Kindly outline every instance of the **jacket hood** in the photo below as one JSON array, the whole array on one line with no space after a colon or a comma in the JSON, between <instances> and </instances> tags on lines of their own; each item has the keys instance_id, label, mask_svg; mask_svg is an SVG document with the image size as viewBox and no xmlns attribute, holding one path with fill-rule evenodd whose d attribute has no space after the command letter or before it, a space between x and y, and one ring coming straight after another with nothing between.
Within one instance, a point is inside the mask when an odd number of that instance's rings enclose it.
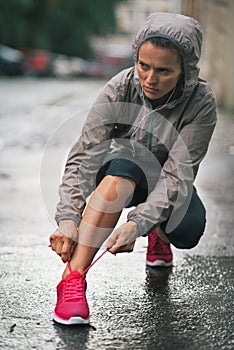
<instances>
[{"instance_id":1,"label":"jacket hood","mask_svg":"<svg viewBox=\"0 0 234 350\"><path fill-rule=\"evenodd\" d=\"M182 59L184 70L184 95L190 94L197 82L199 71L197 64L201 56L202 36L202 28L198 21L190 17L178 14L166 13L160 12L158 13L153 13L147 18L145 23L139 31L136 36L132 47L134 60L137 61L139 48L146 40L155 37L161 37L172 41L177 47Z\"/></svg>"}]
</instances>

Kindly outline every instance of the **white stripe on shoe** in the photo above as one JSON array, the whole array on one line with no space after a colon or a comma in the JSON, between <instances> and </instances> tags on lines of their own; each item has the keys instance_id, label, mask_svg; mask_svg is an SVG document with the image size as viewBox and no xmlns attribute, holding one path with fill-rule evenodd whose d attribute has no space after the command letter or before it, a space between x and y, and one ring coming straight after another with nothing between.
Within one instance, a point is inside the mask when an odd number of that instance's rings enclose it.
<instances>
[{"instance_id":1,"label":"white stripe on shoe","mask_svg":"<svg viewBox=\"0 0 234 350\"><path fill-rule=\"evenodd\" d=\"M81 317L76 316L72 317L69 319L68 320L64 319L63 319L59 317L54 313L53 316L53 320L57 322L58 323L66 325L84 324L89 324L90 322L90 318L85 319Z\"/></svg>"},{"instance_id":2,"label":"white stripe on shoe","mask_svg":"<svg viewBox=\"0 0 234 350\"><path fill-rule=\"evenodd\" d=\"M153 267L171 267L173 265L172 262L173 261L166 263L168 262L166 262L163 260L156 260L153 262L151 262L146 260L146 265Z\"/></svg>"}]
</instances>

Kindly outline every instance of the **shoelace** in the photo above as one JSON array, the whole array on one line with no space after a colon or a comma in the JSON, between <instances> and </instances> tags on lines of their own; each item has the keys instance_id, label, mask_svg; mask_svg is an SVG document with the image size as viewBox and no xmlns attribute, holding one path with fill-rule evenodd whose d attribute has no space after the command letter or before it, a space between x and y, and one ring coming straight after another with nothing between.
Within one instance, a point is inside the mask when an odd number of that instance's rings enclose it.
<instances>
[{"instance_id":1,"label":"shoelace","mask_svg":"<svg viewBox=\"0 0 234 350\"><path fill-rule=\"evenodd\" d=\"M162 253L164 254L168 254L169 246L168 248L168 243L166 243L162 241L160 241L160 248Z\"/></svg>"},{"instance_id":2,"label":"shoelace","mask_svg":"<svg viewBox=\"0 0 234 350\"><path fill-rule=\"evenodd\" d=\"M103 255L108 252L108 249L105 249L90 265L85 269L81 275L81 276L85 275L94 264L101 258L102 258ZM70 264L70 260L67 265L68 265L68 268L70 272L72 272Z\"/></svg>"},{"instance_id":3,"label":"shoelace","mask_svg":"<svg viewBox=\"0 0 234 350\"><path fill-rule=\"evenodd\" d=\"M108 252L107 248L105 251L101 253L99 257L94 260L84 271L81 275L81 279L80 277L77 282L77 279L78 278L72 278L66 281L66 288L64 288L64 292L63 297L66 302L71 301L77 301L83 299L85 295L84 293L83 282L83 277L94 264L107 252ZM70 262L68 262L68 268L71 274L71 272L72 272L70 264Z\"/></svg>"},{"instance_id":4,"label":"shoelace","mask_svg":"<svg viewBox=\"0 0 234 350\"><path fill-rule=\"evenodd\" d=\"M168 244L162 241L158 235L155 237L151 237L151 243L149 247L149 253L151 254L155 254L155 249L157 246L157 253L160 254L168 254L168 249L169 251Z\"/></svg>"},{"instance_id":5,"label":"shoelace","mask_svg":"<svg viewBox=\"0 0 234 350\"><path fill-rule=\"evenodd\" d=\"M64 288L63 293L63 298L65 302L82 300L84 297L84 290L82 286L82 281L83 280L79 279L78 280L74 278L67 281L66 282L66 288Z\"/></svg>"}]
</instances>

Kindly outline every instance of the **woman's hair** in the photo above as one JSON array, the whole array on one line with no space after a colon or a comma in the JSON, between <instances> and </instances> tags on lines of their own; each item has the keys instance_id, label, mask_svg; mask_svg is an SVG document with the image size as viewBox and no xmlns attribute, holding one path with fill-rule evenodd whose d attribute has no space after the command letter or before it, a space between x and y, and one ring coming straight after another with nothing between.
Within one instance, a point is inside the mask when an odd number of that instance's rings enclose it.
<instances>
[{"instance_id":1,"label":"woman's hair","mask_svg":"<svg viewBox=\"0 0 234 350\"><path fill-rule=\"evenodd\" d=\"M165 38L159 37L150 37L144 41L149 41L156 46L162 48L172 49L178 51L179 53L179 51L176 45L170 40Z\"/></svg>"},{"instance_id":2,"label":"woman's hair","mask_svg":"<svg viewBox=\"0 0 234 350\"><path fill-rule=\"evenodd\" d=\"M152 37L147 39L143 42L145 42L149 41L150 42L155 46L162 49L168 49L174 51L178 54L179 58L180 58L181 64L182 66L182 58L180 52L178 48L173 42L168 39L160 37Z\"/></svg>"}]
</instances>

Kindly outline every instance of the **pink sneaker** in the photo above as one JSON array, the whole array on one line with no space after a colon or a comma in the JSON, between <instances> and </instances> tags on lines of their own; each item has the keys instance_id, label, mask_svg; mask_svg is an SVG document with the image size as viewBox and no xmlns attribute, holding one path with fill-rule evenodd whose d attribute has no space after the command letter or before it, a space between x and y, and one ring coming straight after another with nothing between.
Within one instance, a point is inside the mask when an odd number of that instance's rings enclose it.
<instances>
[{"instance_id":1,"label":"pink sneaker","mask_svg":"<svg viewBox=\"0 0 234 350\"><path fill-rule=\"evenodd\" d=\"M173 255L170 247L170 243L165 243L165 242L161 240L156 231L157 230L153 230L148 236L148 246L146 258L146 263L148 266L157 267L168 267L172 266Z\"/></svg>"},{"instance_id":2,"label":"pink sneaker","mask_svg":"<svg viewBox=\"0 0 234 350\"><path fill-rule=\"evenodd\" d=\"M108 252L107 248L101 255L88 266L85 271L81 274L77 271L72 271L68 261L68 267L70 272L65 279L61 280L57 287L57 303L54 312L53 318L56 322L61 323L65 325L84 324L88 324L90 320L89 315L89 309L86 297L86 291L87 285L85 277L84 277L86 273L102 256Z\"/></svg>"},{"instance_id":3,"label":"pink sneaker","mask_svg":"<svg viewBox=\"0 0 234 350\"><path fill-rule=\"evenodd\" d=\"M66 325L81 324L89 324L89 309L85 293L87 284L84 275L79 273L78 271L71 271L70 264L68 263L70 274L58 284L57 289L57 303L54 312L53 318L56 322L61 323Z\"/></svg>"}]
</instances>

